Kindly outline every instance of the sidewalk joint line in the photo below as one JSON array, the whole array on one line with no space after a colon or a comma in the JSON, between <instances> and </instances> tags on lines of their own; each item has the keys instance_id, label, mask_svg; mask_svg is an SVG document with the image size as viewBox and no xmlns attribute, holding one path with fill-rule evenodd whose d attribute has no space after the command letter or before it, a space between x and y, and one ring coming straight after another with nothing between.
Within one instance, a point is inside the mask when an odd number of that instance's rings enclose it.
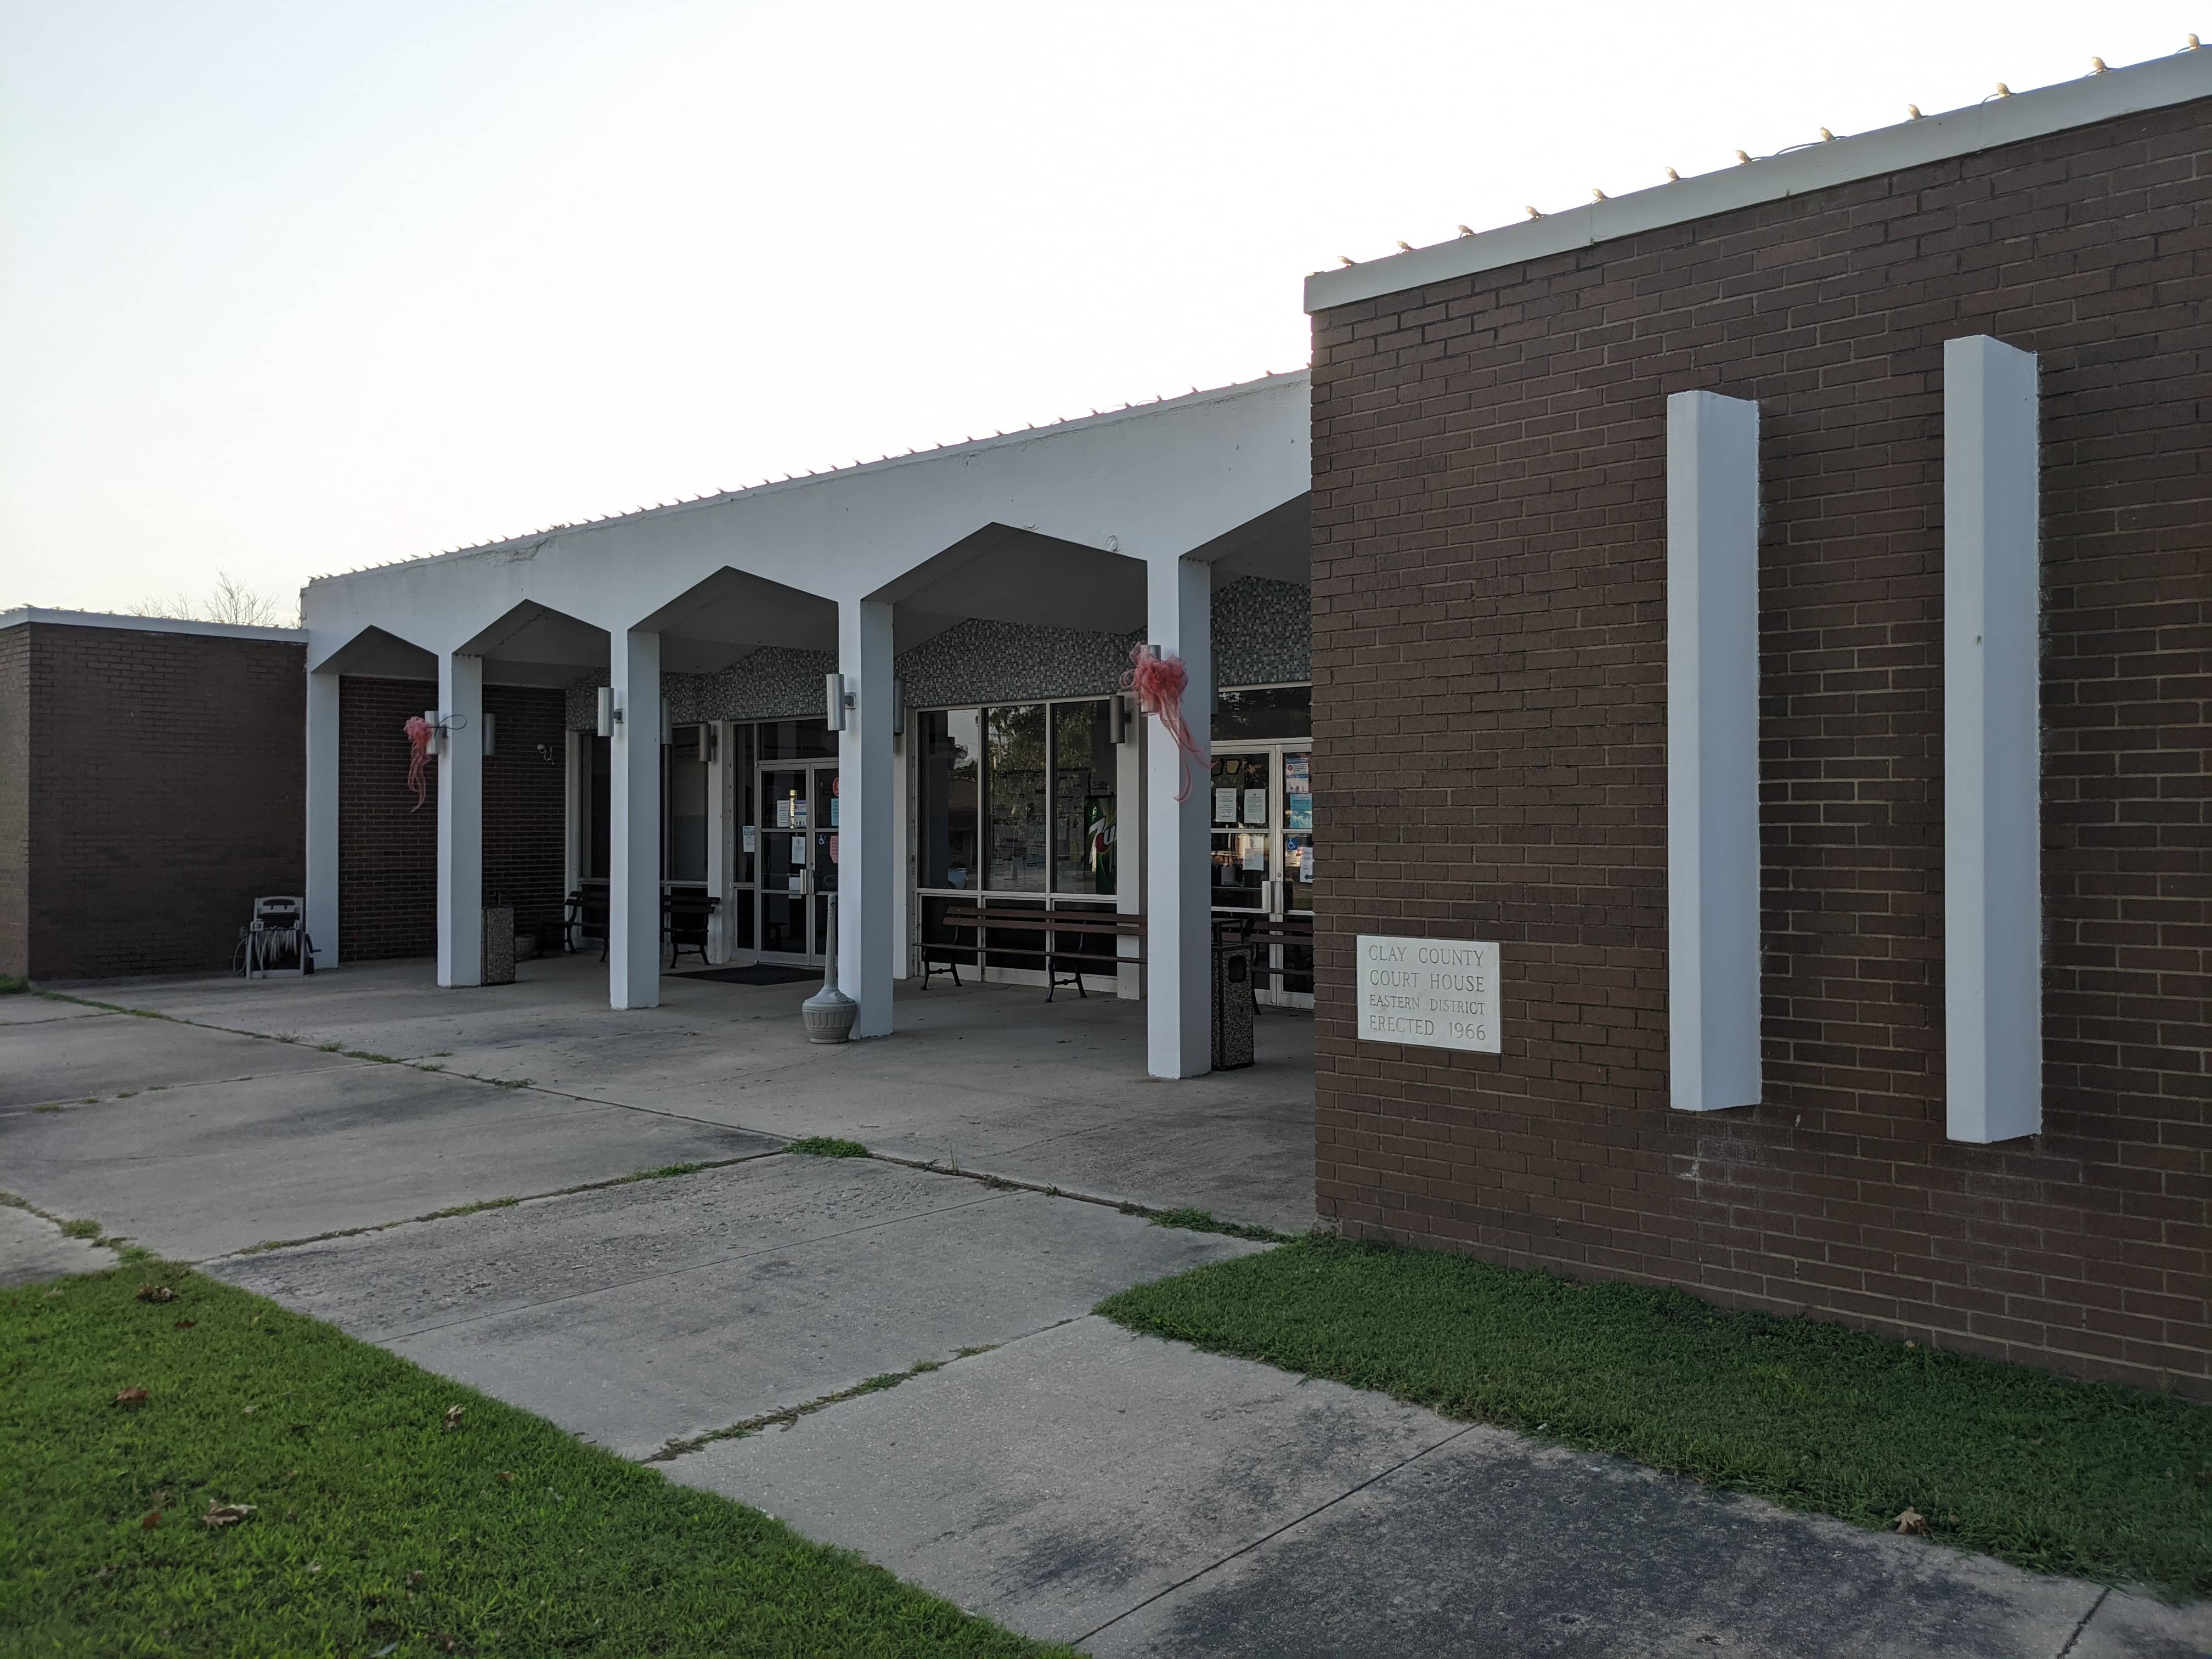
<instances>
[{"instance_id":1,"label":"sidewalk joint line","mask_svg":"<svg viewBox=\"0 0 2212 1659\"><path fill-rule=\"evenodd\" d=\"M1170 1585L1073 1639L1071 1645L1079 1646L1148 1607L1331 1508L1482 1425L1470 1424L1417 1451L1288 1522Z\"/></svg>"},{"instance_id":2,"label":"sidewalk joint line","mask_svg":"<svg viewBox=\"0 0 2212 1659\"><path fill-rule=\"evenodd\" d=\"M2087 1628L2104 1603L2112 1592L2112 1586L2106 1585L2100 1588L2099 1594L2057 1655L2054 1659L2064 1659L2074 1652Z\"/></svg>"}]
</instances>

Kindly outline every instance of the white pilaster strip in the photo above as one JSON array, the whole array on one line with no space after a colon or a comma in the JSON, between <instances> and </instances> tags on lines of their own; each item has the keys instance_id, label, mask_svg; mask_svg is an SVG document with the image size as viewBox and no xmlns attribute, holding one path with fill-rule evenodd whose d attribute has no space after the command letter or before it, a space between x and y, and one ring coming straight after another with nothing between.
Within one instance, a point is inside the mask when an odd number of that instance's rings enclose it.
<instances>
[{"instance_id":1,"label":"white pilaster strip","mask_svg":"<svg viewBox=\"0 0 2212 1659\"><path fill-rule=\"evenodd\" d=\"M1668 401L1668 815L1670 1099L1674 1109L1704 1111L1756 1104L1760 1097L1759 936L1759 869L1757 745L1758 404L1708 392L1674 393Z\"/></svg>"},{"instance_id":2,"label":"white pilaster strip","mask_svg":"<svg viewBox=\"0 0 2212 1659\"><path fill-rule=\"evenodd\" d=\"M611 678L618 716L611 739L609 967L611 1006L620 1010L658 1006L660 969L661 851L660 634L619 628L611 631Z\"/></svg>"},{"instance_id":3,"label":"white pilaster strip","mask_svg":"<svg viewBox=\"0 0 2212 1659\"><path fill-rule=\"evenodd\" d=\"M1147 917L1147 1067L1152 1076L1172 1079L1203 1075L1211 1070L1210 779L1201 763L1193 761L1187 799L1176 801L1183 757L1156 720L1146 717L1145 797ZM1213 679L1211 635L1211 567L1200 561L1170 555L1148 562L1148 640L1164 655L1181 657L1189 678L1182 708L1183 720L1201 749L1209 750Z\"/></svg>"},{"instance_id":4,"label":"white pilaster strip","mask_svg":"<svg viewBox=\"0 0 2212 1659\"><path fill-rule=\"evenodd\" d=\"M839 669L856 702L840 735L837 884L840 988L860 1006L852 1034L858 1038L888 1035L892 1030L893 887L896 838L892 799L892 605L886 601L848 599L839 604Z\"/></svg>"},{"instance_id":5,"label":"white pilaster strip","mask_svg":"<svg viewBox=\"0 0 2212 1659\"><path fill-rule=\"evenodd\" d=\"M1948 1136L1984 1144L2033 1133L2041 1128L2039 640L2039 636L2038 360L2032 355L1982 336L1948 340L1944 356L1944 839Z\"/></svg>"},{"instance_id":6,"label":"white pilaster strip","mask_svg":"<svg viewBox=\"0 0 2212 1659\"><path fill-rule=\"evenodd\" d=\"M483 726L482 658L442 650L438 656L440 714L447 728L439 763L437 807L437 981L446 988L480 986L483 976Z\"/></svg>"},{"instance_id":7,"label":"white pilaster strip","mask_svg":"<svg viewBox=\"0 0 2212 1659\"><path fill-rule=\"evenodd\" d=\"M341 679L336 673L308 673L306 715L306 847L305 870L307 932L314 945L317 967L329 968L339 963L339 834Z\"/></svg>"}]
</instances>

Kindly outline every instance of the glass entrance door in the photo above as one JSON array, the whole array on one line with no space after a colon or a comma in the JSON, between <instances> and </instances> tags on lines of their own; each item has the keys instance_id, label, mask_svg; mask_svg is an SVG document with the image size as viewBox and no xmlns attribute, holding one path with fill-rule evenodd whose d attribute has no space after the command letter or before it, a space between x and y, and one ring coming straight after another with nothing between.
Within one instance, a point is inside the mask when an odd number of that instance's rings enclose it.
<instances>
[{"instance_id":1,"label":"glass entrance door","mask_svg":"<svg viewBox=\"0 0 2212 1659\"><path fill-rule=\"evenodd\" d=\"M1216 914L1259 922L1312 918L1315 860L1310 750L1304 744L1271 744L1215 748L1210 781L1212 866L1212 904ZM1281 971L1261 979L1259 994L1261 1001L1311 1006L1312 957L1308 945L1270 945L1267 965Z\"/></svg>"},{"instance_id":2,"label":"glass entrance door","mask_svg":"<svg viewBox=\"0 0 2212 1659\"><path fill-rule=\"evenodd\" d=\"M836 890L838 845L838 769L834 763L762 767L759 773L760 839L758 939L762 956L796 963L820 964L826 951L828 895Z\"/></svg>"}]
</instances>

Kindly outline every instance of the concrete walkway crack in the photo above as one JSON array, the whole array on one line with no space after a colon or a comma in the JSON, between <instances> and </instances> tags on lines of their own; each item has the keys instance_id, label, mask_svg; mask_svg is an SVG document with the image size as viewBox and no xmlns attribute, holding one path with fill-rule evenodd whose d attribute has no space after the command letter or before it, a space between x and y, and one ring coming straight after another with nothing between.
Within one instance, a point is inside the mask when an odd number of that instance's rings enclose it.
<instances>
[{"instance_id":1,"label":"concrete walkway crack","mask_svg":"<svg viewBox=\"0 0 2212 1659\"><path fill-rule=\"evenodd\" d=\"M1423 1448L1281 1525L1204 1566L1074 1638L1071 1645L1080 1647L1111 1627L1223 1566L1250 1553L1310 1518L1322 1513L1482 1425L1470 1424Z\"/></svg>"},{"instance_id":2,"label":"concrete walkway crack","mask_svg":"<svg viewBox=\"0 0 2212 1659\"><path fill-rule=\"evenodd\" d=\"M2054 1659L2064 1659L2074 1652L2086 1630L2112 1591L2110 1585L2104 1587L2056 1656Z\"/></svg>"}]
</instances>

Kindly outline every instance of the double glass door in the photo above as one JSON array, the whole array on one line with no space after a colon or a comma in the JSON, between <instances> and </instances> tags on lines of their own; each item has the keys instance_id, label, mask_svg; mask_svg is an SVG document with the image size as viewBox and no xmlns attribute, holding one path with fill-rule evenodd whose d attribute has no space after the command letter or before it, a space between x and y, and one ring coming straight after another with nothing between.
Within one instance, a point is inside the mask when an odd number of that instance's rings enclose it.
<instances>
[{"instance_id":1,"label":"double glass door","mask_svg":"<svg viewBox=\"0 0 2212 1659\"><path fill-rule=\"evenodd\" d=\"M1312 917L1315 875L1310 749L1301 743L1215 747L1211 781L1212 908L1218 917L1279 922ZM1311 1006L1312 959L1309 945L1271 945L1268 965L1281 971L1261 979L1260 1000Z\"/></svg>"},{"instance_id":2,"label":"double glass door","mask_svg":"<svg viewBox=\"0 0 2212 1659\"><path fill-rule=\"evenodd\" d=\"M758 939L762 956L795 963L820 963L827 950L828 895L836 890L839 842L838 767L830 763L763 766L759 771Z\"/></svg>"}]
</instances>

